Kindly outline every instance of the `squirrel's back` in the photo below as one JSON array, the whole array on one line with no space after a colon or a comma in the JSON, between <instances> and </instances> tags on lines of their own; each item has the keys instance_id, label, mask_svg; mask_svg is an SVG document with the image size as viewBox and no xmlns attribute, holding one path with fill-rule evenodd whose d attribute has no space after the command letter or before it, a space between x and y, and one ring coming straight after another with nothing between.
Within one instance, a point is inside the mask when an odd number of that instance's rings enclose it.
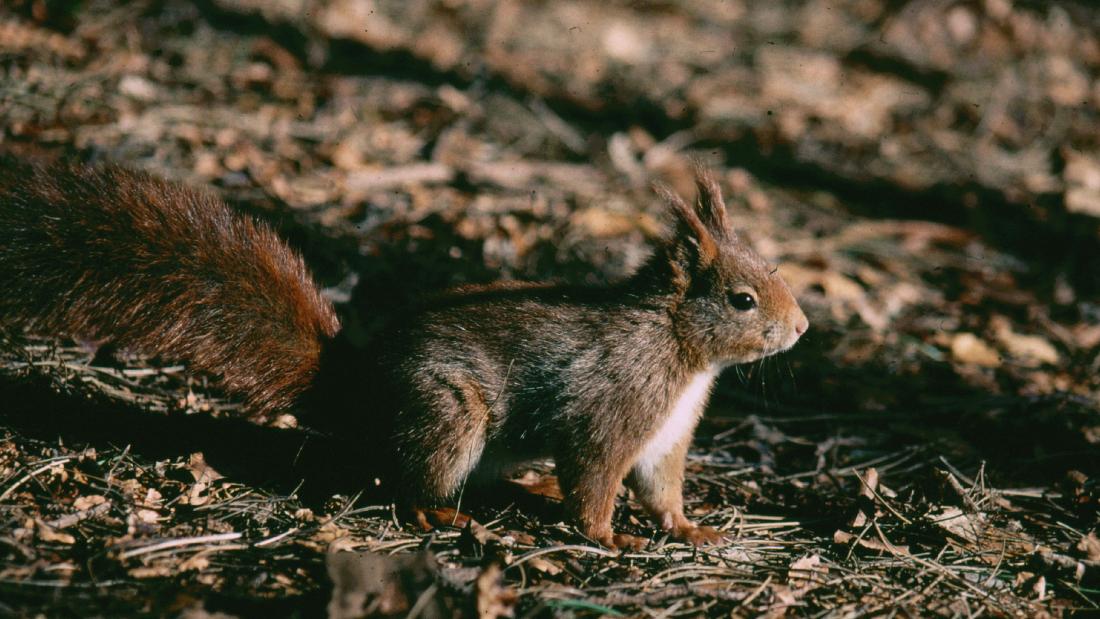
<instances>
[{"instance_id":1,"label":"squirrel's back","mask_svg":"<svg viewBox=\"0 0 1100 619\"><path fill-rule=\"evenodd\" d=\"M67 335L188 362L193 369L219 376L227 391L242 396L250 411L262 416L290 407L312 383L317 370L322 342L336 333L339 324L330 303L322 297L299 256L265 226L237 214L216 197L119 167L92 167L66 163L44 166L0 157L0 326L23 328L36 334Z\"/></svg>"}]
</instances>

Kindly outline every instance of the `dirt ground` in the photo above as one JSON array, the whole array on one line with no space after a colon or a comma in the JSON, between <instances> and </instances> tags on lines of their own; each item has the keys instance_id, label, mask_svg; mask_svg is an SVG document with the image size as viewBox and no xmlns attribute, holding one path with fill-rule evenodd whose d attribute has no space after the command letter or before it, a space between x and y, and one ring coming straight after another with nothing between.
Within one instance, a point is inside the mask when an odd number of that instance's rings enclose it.
<instances>
[{"instance_id":1,"label":"dirt ground","mask_svg":"<svg viewBox=\"0 0 1100 619\"><path fill-rule=\"evenodd\" d=\"M723 374L689 460L687 507L697 520L729 532L729 543L699 550L663 539L625 493L615 518L620 529L653 538L644 551L611 554L563 523L546 462L521 478L533 491L465 496L460 508L476 520L424 533L398 520L355 466L354 439L314 432L289 415L263 428L234 418L235 406L170 359L105 358L78 344L8 332L0 345L0 615L5 616L465 616L1065 616L1100 612L1100 7L1086 1L724 0L392 0L147 0L134 2L10 0L0 5L0 151L20 156L116 162L207 188L278 228L305 256L353 336L365 341L387 303L451 284L502 278L613 282L640 264L668 221L648 183L660 178L690 196L692 156L717 170L738 231L780 268L810 316L811 331L792 352Z\"/></svg>"}]
</instances>

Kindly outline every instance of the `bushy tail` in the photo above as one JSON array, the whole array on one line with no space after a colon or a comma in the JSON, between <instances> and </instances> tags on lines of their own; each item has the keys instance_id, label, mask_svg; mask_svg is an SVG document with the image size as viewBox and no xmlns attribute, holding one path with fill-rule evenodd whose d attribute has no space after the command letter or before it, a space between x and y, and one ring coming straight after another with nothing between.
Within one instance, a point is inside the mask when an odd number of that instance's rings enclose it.
<instances>
[{"instance_id":1,"label":"bushy tail","mask_svg":"<svg viewBox=\"0 0 1100 619\"><path fill-rule=\"evenodd\" d=\"M222 201L204 193L121 168L58 164L43 166L0 157L0 325L20 327L37 334L62 335L112 343L121 348L186 361L196 370L219 376L226 391L242 397L250 411L262 417L292 406L315 379L322 342L334 335L340 326L329 302L320 295L301 258L265 226L231 211Z\"/></svg>"}]
</instances>

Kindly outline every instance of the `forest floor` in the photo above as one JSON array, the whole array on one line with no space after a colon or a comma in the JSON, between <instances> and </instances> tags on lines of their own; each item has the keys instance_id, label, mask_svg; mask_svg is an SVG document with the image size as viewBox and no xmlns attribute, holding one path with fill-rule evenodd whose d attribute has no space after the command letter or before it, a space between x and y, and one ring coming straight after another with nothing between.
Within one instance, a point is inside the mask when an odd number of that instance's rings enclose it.
<instances>
[{"instance_id":1,"label":"forest floor","mask_svg":"<svg viewBox=\"0 0 1100 619\"><path fill-rule=\"evenodd\" d=\"M655 533L629 495L621 499L615 526L652 539L641 552L609 553L563 523L546 462L521 479L549 491L465 496L460 508L475 519L425 533L399 521L368 484L347 482L323 457L334 451L354 462L354 442L309 432L288 415L265 428L233 418L234 407L169 359L104 359L81 345L6 334L0 351L0 616L291 615L544 616L1064 616L1100 612L1100 10L1087 2L822 0L774 1L293 0L141 0L134 2L15 0L0 7L0 152L116 162L214 190L234 205L271 223L300 250L353 333L369 334L373 314L393 298L450 284L504 278L604 282L623 277L640 263L668 220L648 184L658 178L690 196L692 156L717 170L738 231L780 268L810 316L811 331L792 352L722 375L689 459L687 502L692 517L729 533L725 544L695 550Z\"/></svg>"}]
</instances>

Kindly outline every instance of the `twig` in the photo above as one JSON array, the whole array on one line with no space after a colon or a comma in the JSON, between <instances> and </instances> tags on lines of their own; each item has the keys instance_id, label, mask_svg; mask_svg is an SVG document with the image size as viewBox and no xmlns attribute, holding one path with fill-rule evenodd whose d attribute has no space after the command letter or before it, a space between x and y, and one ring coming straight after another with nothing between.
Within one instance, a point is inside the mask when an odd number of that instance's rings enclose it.
<instances>
[{"instance_id":1,"label":"twig","mask_svg":"<svg viewBox=\"0 0 1100 619\"><path fill-rule=\"evenodd\" d=\"M591 546L579 545L563 545L547 548L543 548L530 551L515 559L507 568L511 568L520 565L533 558L544 555L558 552L571 551L576 551L599 555L606 557L613 557L618 556L617 552Z\"/></svg>"},{"instance_id":2,"label":"twig","mask_svg":"<svg viewBox=\"0 0 1100 619\"><path fill-rule=\"evenodd\" d=\"M253 545L256 547L263 547L277 542L299 531L299 527L292 527L286 531L258 542Z\"/></svg>"},{"instance_id":3,"label":"twig","mask_svg":"<svg viewBox=\"0 0 1100 619\"><path fill-rule=\"evenodd\" d=\"M904 524L911 525L912 521L903 516L878 493L876 489L871 487L859 476L858 472L853 472L875 500L889 511ZM875 478L875 487L877 488L878 476L877 472L873 468L868 470L868 478L870 474L874 470Z\"/></svg>"},{"instance_id":4,"label":"twig","mask_svg":"<svg viewBox=\"0 0 1100 619\"><path fill-rule=\"evenodd\" d=\"M80 511L62 517L46 523L48 526L54 529L63 529L74 525L84 520L98 516L109 511L112 506L110 500Z\"/></svg>"},{"instance_id":5,"label":"twig","mask_svg":"<svg viewBox=\"0 0 1100 619\"><path fill-rule=\"evenodd\" d=\"M244 534L237 532L226 533L168 540L123 552L118 557L123 560L161 550L187 546L235 540L241 538Z\"/></svg>"},{"instance_id":6,"label":"twig","mask_svg":"<svg viewBox=\"0 0 1100 619\"><path fill-rule=\"evenodd\" d=\"M979 507L968 494L970 494L961 484L955 476L950 471L940 470L936 471L951 487L963 502L969 513L977 513L981 511Z\"/></svg>"},{"instance_id":7,"label":"twig","mask_svg":"<svg viewBox=\"0 0 1100 619\"><path fill-rule=\"evenodd\" d=\"M48 463L29 473L12 485L2 493L0 493L0 501L6 500L13 492L24 484L32 479L37 475L43 473L56 466L68 463L72 457L64 457L51 460Z\"/></svg>"}]
</instances>

